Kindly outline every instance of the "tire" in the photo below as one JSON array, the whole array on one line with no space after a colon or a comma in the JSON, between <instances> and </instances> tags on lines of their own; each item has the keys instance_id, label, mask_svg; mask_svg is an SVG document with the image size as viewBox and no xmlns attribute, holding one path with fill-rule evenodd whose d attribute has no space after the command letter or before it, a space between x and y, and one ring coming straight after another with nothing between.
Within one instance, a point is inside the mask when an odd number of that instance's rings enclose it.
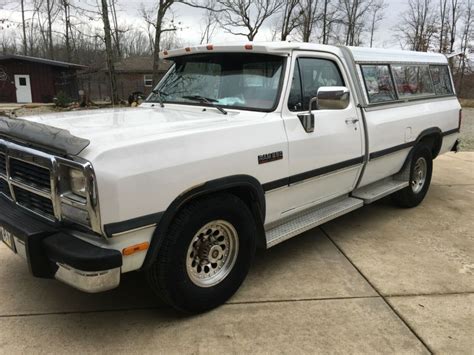
<instances>
[{"instance_id":1,"label":"tire","mask_svg":"<svg viewBox=\"0 0 474 355\"><path fill-rule=\"evenodd\" d=\"M247 274L256 249L256 228L254 219L247 205L237 197L231 194L223 193L190 202L178 212L165 237L156 259L147 272L148 280L151 287L167 304L182 312L189 313L200 313L214 308L224 303L237 291Z\"/></svg>"},{"instance_id":2,"label":"tire","mask_svg":"<svg viewBox=\"0 0 474 355\"><path fill-rule=\"evenodd\" d=\"M422 144L415 146L412 156L410 167L410 175L409 186L399 191L395 192L392 196L394 203L400 207L406 208L410 208L418 206L422 202L426 195L430 185L432 174L432 170L433 166L432 161L432 153L428 146Z\"/></svg>"}]
</instances>

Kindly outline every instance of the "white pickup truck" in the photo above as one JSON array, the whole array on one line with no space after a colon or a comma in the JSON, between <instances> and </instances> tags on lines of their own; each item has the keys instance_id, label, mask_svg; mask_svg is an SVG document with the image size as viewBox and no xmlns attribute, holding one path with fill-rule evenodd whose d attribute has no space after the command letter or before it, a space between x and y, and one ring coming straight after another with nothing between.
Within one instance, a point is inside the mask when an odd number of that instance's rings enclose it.
<instances>
[{"instance_id":1,"label":"white pickup truck","mask_svg":"<svg viewBox=\"0 0 474 355\"><path fill-rule=\"evenodd\" d=\"M6 245L25 259L34 276L57 279L86 292L98 292L118 287L122 274L135 270L146 272L152 288L170 305L185 312L201 312L220 305L235 293L246 276L257 247L268 248L321 224L388 195L401 207L415 207L424 199L430 185L433 158L456 148L461 124L461 111L446 58L440 54L331 46L303 43L244 43L240 44L206 45L162 52L162 58L174 64L146 101L137 108L121 108L53 114L16 119L0 118L0 233Z\"/></svg>"}]
</instances>

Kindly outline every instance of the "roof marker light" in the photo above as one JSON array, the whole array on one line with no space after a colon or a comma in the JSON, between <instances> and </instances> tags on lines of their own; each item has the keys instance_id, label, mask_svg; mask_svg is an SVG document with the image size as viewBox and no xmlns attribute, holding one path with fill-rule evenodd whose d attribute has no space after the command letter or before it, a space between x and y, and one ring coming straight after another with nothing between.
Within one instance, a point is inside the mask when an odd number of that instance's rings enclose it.
<instances>
[{"instance_id":1,"label":"roof marker light","mask_svg":"<svg viewBox=\"0 0 474 355\"><path fill-rule=\"evenodd\" d=\"M190 47L186 47L185 50L187 52L191 52L191 48Z\"/></svg>"},{"instance_id":2,"label":"roof marker light","mask_svg":"<svg viewBox=\"0 0 474 355\"><path fill-rule=\"evenodd\" d=\"M252 50L253 49L253 45L251 44L247 44L243 47L247 50Z\"/></svg>"},{"instance_id":3,"label":"roof marker light","mask_svg":"<svg viewBox=\"0 0 474 355\"><path fill-rule=\"evenodd\" d=\"M165 56L168 55L168 51L166 50L164 50L163 53Z\"/></svg>"},{"instance_id":4,"label":"roof marker light","mask_svg":"<svg viewBox=\"0 0 474 355\"><path fill-rule=\"evenodd\" d=\"M213 50L214 48L212 44L210 44L206 46L207 50Z\"/></svg>"}]
</instances>

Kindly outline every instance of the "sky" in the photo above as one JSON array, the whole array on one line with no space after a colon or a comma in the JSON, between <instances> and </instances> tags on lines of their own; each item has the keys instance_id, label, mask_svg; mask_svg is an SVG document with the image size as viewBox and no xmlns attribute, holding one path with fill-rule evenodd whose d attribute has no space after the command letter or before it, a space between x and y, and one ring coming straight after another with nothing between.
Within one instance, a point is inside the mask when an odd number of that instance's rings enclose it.
<instances>
[{"instance_id":1,"label":"sky","mask_svg":"<svg viewBox=\"0 0 474 355\"><path fill-rule=\"evenodd\" d=\"M180 38L183 45L190 45L199 43L200 39L201 25L204 11L178 3L173 5L172 9L175 20L181 22L182 29L178 32ZM388 7L385 11L385 18L380 24L375 36L375 42L374 46L386 48L399 48L399 43L394 37L393 29L400 19L401 14L406 8L408 0L386 0ZM150 8L157 0L118 0L118 9L119 18L123 19L126 23L132 26L145 26L139 10L143 6ZM5 18L20 22L19 1L15 0L0 0L0 19ZM272 39L272 28L277 21L277 17L275 16L268 20L264 25L257 36L256 40L264 41ZM245 37L241 37L229 34L221 30L217 30L212 41L215 43L219 42L240 41L245 40ZM95 0L76 0L76 3L84 3L95 4Z\"/></svg>"}]
</instances>

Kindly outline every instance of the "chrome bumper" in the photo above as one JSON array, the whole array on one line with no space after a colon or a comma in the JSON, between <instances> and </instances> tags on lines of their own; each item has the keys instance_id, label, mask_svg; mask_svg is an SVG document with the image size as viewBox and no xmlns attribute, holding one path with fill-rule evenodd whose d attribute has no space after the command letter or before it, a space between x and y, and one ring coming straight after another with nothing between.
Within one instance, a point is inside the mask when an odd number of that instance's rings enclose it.
<instances>
[{"instance_id":1,"label":"chrome bumper","mask_svg":"<svg viewBox=\"0 0 474 355\"><path fill-rule=\"evenodd\" d=\"M96 293L110 290L117 287L120 283L121 268L116 268L108 270L98 271L86 271L78 270L68 265L57 263L58 268L54 276L58 280L81 291L89 293Z\"/></svg>"}]
</instances>

